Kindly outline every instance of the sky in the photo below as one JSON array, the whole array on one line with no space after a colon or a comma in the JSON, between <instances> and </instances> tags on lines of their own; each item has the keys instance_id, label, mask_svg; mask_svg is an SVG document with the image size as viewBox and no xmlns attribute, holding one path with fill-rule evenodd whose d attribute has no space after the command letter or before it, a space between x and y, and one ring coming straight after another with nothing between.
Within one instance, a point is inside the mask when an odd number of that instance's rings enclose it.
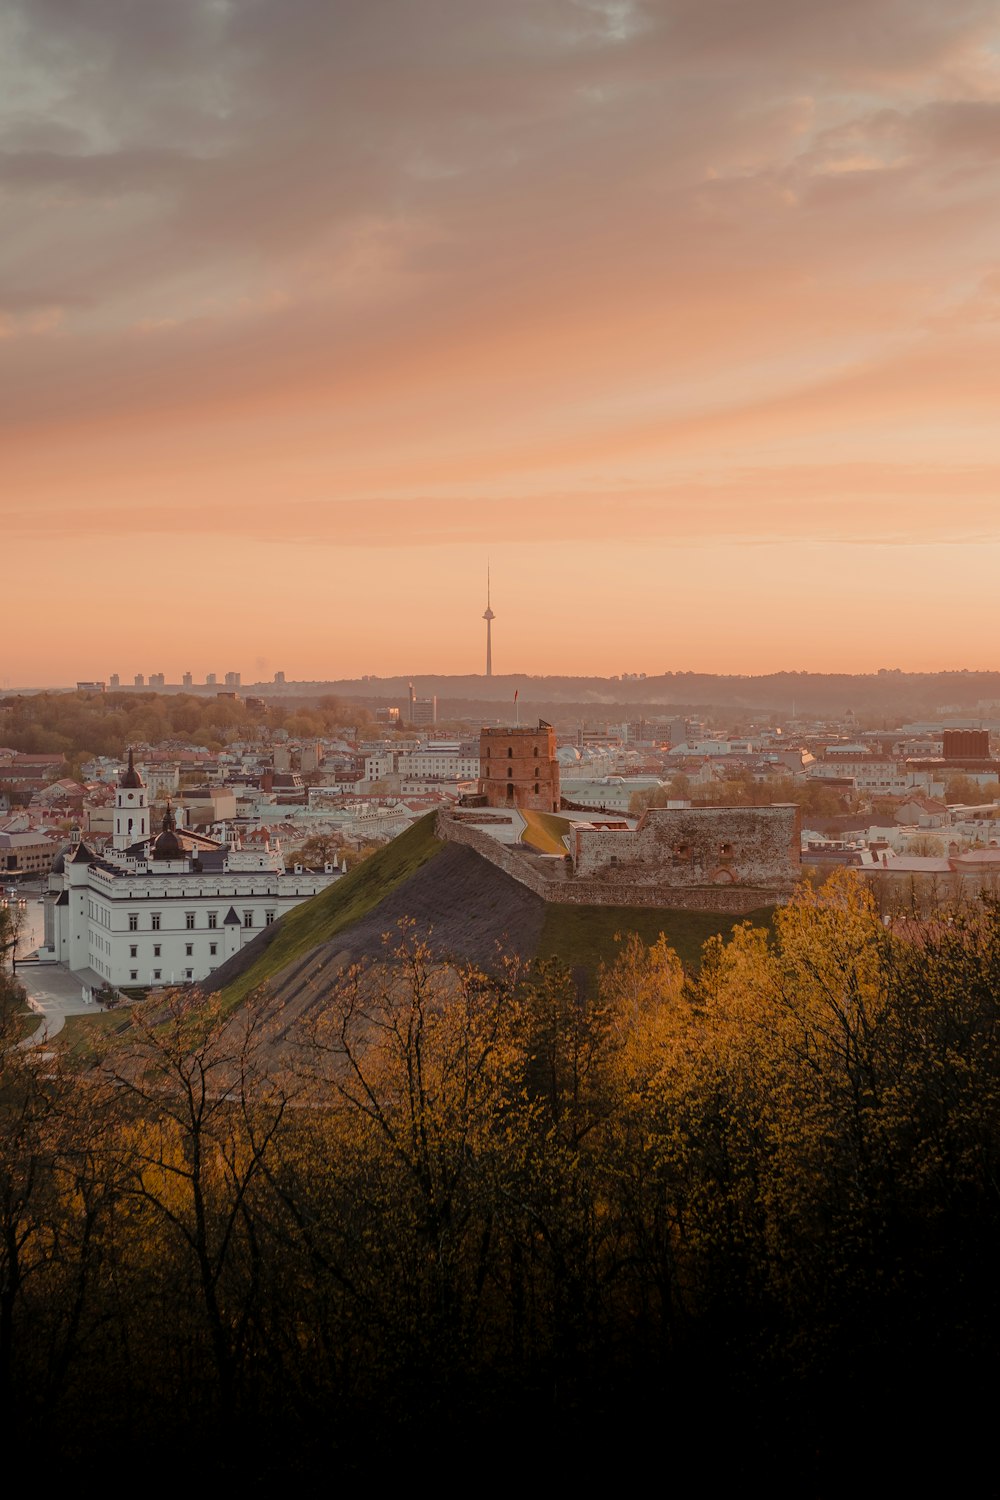
<instances>
[{"instance_id":1,"label":"sky","mask_svg":"<svg viewBox=\"0 0 1000 1500\"><path fill-rule=\"evenodd\" d=\"M487 566L492 579L494 671L544 673L996 668L995 603L1000 566L1000 9L994 0L90 0L0 0L0 587L6 620L0 686L45 685L153 671L323 678L483 670Z\"/></svg>"}]
</instances>

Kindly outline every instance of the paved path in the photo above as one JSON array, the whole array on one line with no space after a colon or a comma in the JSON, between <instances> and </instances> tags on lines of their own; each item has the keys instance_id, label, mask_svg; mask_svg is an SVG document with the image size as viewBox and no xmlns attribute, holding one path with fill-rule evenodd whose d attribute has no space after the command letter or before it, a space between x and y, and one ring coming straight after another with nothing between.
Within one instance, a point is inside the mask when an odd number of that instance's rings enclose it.
<instances>
[{"instance_id":1,"label":"paved path","mask_svg":"<svg viewBox=\"0 0 1000 1500\"><path fill-rule=\"evenodd\" d=\"M62 1029L68 1016L82 1014L92 1015L100 1011L101 1007L83 997L82 981L64 966L55 964L23 964L17 968L17 980L24 986L32 1009L39 1013L40 1023L35 1032L20 1044L24 1047L30 1047L52 1038Z\"/></svg>"}]
</instances>

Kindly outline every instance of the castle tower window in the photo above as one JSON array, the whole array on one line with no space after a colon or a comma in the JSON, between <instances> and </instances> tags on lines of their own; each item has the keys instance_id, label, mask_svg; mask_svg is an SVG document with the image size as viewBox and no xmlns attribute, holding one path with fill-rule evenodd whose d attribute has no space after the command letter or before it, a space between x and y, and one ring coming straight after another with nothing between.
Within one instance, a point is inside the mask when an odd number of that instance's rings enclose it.
<instances>
[{"instance_id":1,"label":"castle tower window","mask_svg":"<svg viewBox=\"0 0 1000 1500\"><path fill-rule=\"evenodd\" d=\"M508 747L507 752L507 758L511 760L513 752L511 747Z\"/></svg>"}]
</instances>

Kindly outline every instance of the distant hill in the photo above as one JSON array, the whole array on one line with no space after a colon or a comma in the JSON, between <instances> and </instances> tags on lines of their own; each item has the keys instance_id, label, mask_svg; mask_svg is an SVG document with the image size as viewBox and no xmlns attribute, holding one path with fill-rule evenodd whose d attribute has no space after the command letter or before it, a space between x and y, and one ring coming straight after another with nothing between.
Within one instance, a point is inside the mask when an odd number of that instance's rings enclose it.
<instances>
[{"instance_id":1,"label":"distant hill","mask_svg":"<svg viewBox=\"0 0 1000 1500\"><path fill-rule=\"evenodd\" d=\"M227 1003L234 1005L263 983L298 1014L320 1005L339 974L353 963L384 958L401 935L400 923L427 942L435 956L491 967L503 954L556 959L573 970L583 988L591 988L600 962L614 959L616 934L634 929L650 943L663 931L686 965L697 966L703 942L716 933L728 933L740 919L730 914L649 909L584 907L549 904L468 848L436 839L432 813L325 890L287 915L215 972L214 983ZM765 908L749 916L756 925L770 925L771 912Z\"/></svg>"},{"instance_id":2,"label":"distant hill","mask_svg":"<svg viewBox=\"0 0 1000 1500\"><path fill-rule=\"evenodd\" d=\"M994 711L979 705L1000 703L1000 672L990 670L931 672L905 672L891 667L865 674L785 671L758 675L732 675L676 671L631 678L510 674L500 676L427 674L319 682L290 682L280 689L280 696L307 699L332 694L370 708L393 705L405 708L410 681L418 697L437 696L439 717L504 718L510 714L515 690L525 720L534 712L558 722L621 708L627 709L630 717L708 708L774 713L779 716L841 716L849 709L868 718L893 715L909 718L929 717L938 713L971 716ZM269 696L276 692L272 684L262 683L249 689Z\"/></svg>"}]
</instances>

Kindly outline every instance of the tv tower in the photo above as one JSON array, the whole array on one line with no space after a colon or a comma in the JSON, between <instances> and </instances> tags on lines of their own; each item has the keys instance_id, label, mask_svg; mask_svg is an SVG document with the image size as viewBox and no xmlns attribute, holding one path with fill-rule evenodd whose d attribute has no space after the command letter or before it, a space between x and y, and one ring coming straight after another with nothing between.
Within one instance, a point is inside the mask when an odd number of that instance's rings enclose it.
<instances>
[{"instance_id":1,"label":"tv tower","mask_svg":"<svg viewBox=\"0 0 1000 1500\"><path fill-rule=\"evenodd\" d=\"M487 587L487 608L482 617L487 623L486 642L486 675L489 679L492 675L491 629L492 622L495 617L490 605L490 572L488 564Z\"/></svg>"}]
</instances>

